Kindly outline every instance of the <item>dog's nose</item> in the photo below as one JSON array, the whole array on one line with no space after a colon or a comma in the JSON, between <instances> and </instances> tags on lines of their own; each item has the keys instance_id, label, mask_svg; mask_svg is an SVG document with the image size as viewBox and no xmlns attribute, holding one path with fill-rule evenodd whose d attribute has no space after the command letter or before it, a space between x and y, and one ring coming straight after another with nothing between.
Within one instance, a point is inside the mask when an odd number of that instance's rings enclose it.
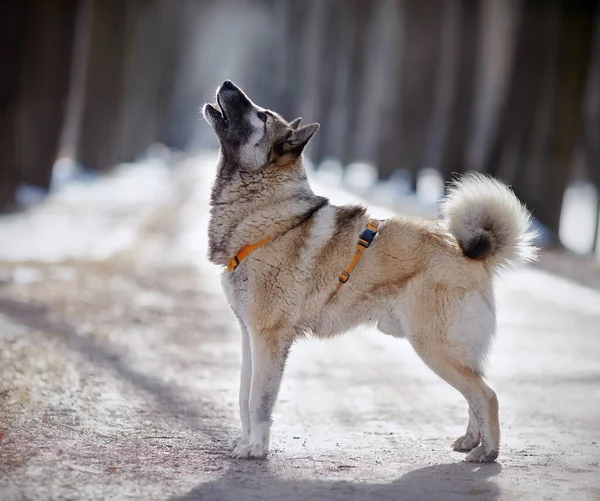
<instances>
[{"instance_id":1,"label":"dog's nose","mask_svg":"<svg viewBox=\"0 0 600 501\"><path fill-rule=\"evenodd\" d=\"M227 80L223 82L222 86L224 89L233 90L235 89L235 85L229 80Z\"/></svg>"}]
</instances>

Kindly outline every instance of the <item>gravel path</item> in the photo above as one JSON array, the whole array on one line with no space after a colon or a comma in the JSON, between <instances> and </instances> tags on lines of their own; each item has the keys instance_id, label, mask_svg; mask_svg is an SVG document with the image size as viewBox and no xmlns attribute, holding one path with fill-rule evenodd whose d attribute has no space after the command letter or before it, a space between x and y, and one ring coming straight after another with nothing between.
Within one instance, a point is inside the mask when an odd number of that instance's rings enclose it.
<instances>
[{"instance_id":1,"label":"gravel path","mask_svg":"<svg viewBox=\"0 0 600 501\"><path fill-rule=\"evenodd\" d=\"M31 213L0 222L0 243L19 234L22 241L0 248L0 500L98 499L189 500L438 499L445 500L600 499L600 294L531 267L508 275L498 282L499 332L488 375L501 402L502 448L498 463L478 466L465 463L462 454L450 451L450 442L465 430L467 411L462 397L425 368L406 342L364 329L330 341L306 340L293 348L276 412L271 456L263 463L229 460L225 443L237 429L237 387L240 353L237 327L220 291L217 271L205 262L206 201L214 158L185 160L173 171L125 171L94 185L78 187L79 192L59 194ZM147 186L151 193L134 199L111 200L125 181L131 186ZM50 257L37 235L47 230L51 220L66 241L55 240ZM338 201L348 197L342 192L327 193Z\"/></svg>"}]
</instances>

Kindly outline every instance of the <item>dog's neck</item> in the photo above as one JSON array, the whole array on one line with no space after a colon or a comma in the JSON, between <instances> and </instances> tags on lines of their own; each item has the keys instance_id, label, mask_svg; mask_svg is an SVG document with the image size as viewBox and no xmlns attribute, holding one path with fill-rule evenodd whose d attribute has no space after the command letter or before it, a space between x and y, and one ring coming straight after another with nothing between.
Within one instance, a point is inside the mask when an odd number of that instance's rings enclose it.
<instances>
[{"instance_id":1,"label":"dog's neck","mask_svg":"<svg viewBox=\"0 0 600 501\"><path fill-rule=\"evenodd\" d=\"M309 185L303 165L301 157L295 158L285 165L271 164L258 171L246 171L231 163L220 154L217 176L211 192L211 217L209 227L209 259L216 264L224 265L246 245L251 244L280 235L301 224L312 216L314 212L328 203L327 199L315 195Z\"/></svg>"}]
</instances>

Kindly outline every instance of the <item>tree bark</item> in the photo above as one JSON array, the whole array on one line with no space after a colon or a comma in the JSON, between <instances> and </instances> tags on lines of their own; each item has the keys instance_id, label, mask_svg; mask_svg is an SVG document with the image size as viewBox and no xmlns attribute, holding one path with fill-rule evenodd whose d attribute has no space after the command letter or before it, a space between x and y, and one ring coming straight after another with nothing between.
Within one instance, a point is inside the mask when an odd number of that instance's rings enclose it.
<instances>
[{"instance_id":1,"label":"tree bark","mask_svg":"<svg viewBox=\"0 0 600 501\"><path fill-rule=\"evenodd\" d=\"M373 135L375 146L374 157L380 180L388 179L393 171L401 167L401 153L399 149L399 121L401 106L401 99L400 92L403 70L399 54L407 48L402 45L403 13L403 3L397 0L388 0L381 3L379 16L383 16L377 43L379 47L378 56L380 63L374 70L373 80L373 88L369 91L376 94L366 97L377 103L370 111L373 120L377 122Z\"/></svg>"},{"instance_id":2,"label":"tree bark","mask_svg":"<svg viewBox=\"0 0 600 501\"><path fill-rule=\"evenodd\" d=\"M313 160L318 166L325 158L335 155L331 142L336 135L334 114L337 110L336 87L336 80L340 75L341 66L339 57L343 49L341 41L342 24L346 16L340 12L344 8L343 4L344 0L326 0L323 6L321 44L318 50L312 57L317 58L319 62L318 75L317 104L318 120L321 126L319 133L312 140L311 152Z\"/></svg>"},{"instance_id":3,"label":"tree bark","mask_svg":"<svg viewBox=\"0 0 600 501\"><path fill-rule=\"evenodd\" d=\"M369 55L366 47L370 23L372 22L375 8L372 1L353 0L348 10L351 17L348 25L344 27L348 38L347 42L348 58L348 73L343 75L346 85L345 107L346 111L340 158L344 166L354 161L360 160L361 154L357 147L360 130L360 104L362 97L362 91L366 80L365 76L367 59Z\"/></svg>"},{"instance_id":4,"label":"tree bark","mask_svg":"<svg viewBox=\"0 0 600 501\"><path fill-rule=\"evenodd\" d=\"M195 125L198 121L198 107L201 103L200 96L200 81L202 74L198 71L201 54L198 41L204 27L203 22L211 23L210 15L215 7L216 2L212 0L195 1L189 0L179 0L175 2L160 2L161 20L160 34L157 38L158 53L157 57L162 67L160 77L158 114L159 118L158 133L159 141L169 147L180 150L186 150L190 148L194 139ZM208 12L206 19L202 12Z\"/></svg>"},{"instance_id":5,"label":"tree bark","mask_svg":"<svg viewBox=\"0 0 600 501\"><path fill-rule=\"evenodd\" d=\"M589 71L595 16L595 4L589 3L579 5L575 2L565 0L561 2L560 44L557 65L559 70L558 85L551 122L553 130L547 137L544 149L549 152L549 160L547 168L540 172L540 181L538 190L531 195L537 195L531 204L535 207L537 217L548 226L557 241L564 192L568 183L574 156L580 137L582 114L582 105L584 101L585 87Z\"/></svg>"},{"instance_id":6,"label":"tree bark","mask_svg":"<svg viewBox=\"0 0 600 501\"><path fill-rule=\"evenodd\" d=\"M439 73L442 44L442 28L444 4L441 0L426 0L419 2L404 0L403 5L404 20L401 32L401 62L402 74L398 85L400 102L395 142L389 145L392 149L396 144L398 159L395 168L400 168L409 173L414 187L419 169L426 166L428 141L433 123L434 107L439 78Z\"/></svg>"},{"instance_id":7,"label":"tree bark","mask_svg":"<svg viewBox=\"0 0 600 501\"><path fill-rule=\"evenodd\" d=\"M77 145L77 160L86 168L105 172L121 161L119 136L123 101L125 58L127 3L120 0L93 0L89 44L80 127Z\"/></svg>"},{"instance_id":8,"label":"tree bark","mask_svg":"<svg viewBox=\"0 0 600 501\"><path fill-rule=\"evenodd\" d=\"M495 137L484 165L486 171L512 184L516 193L534 212L535 216L549 229L550 237L558 244L558 232L564 192L569 179L574 153L578 142L585 84L587 77L593 35L595 4L555 0L543 3L523 2L510 83Z\"/></svg>"},{"instance_id":9,"label":"tree bark","mask_svg":"<svg viewBox=\"0 0 600 501\"><path fill-rule=\"evenodd\" d=\"M165 62L160 56L160 41L156 38L160 31L159 0L128 0L127 5L128 13L126 17L127 21L125 50L124 95L122 112L121 131L119 139L120 156L123 161L132 162L146 150L158 137L158 101L161 67Z\"/></svg>"},{"instance_id":10,"label":"tree bark","mask_svg":"<svg viewBox=\"0 0 600 501\"><path fill-rule=\"evenodd\" d=\"M57 156L66 113L77 10L77 0L59 0L49 2L45 0L28 0L26 6L25 39L20 81L19 114L19 161L21 182L49 189L52 169Z\"/></svg>"},{"instance_id":11,"label":"tree bark","mask_svg":"<svg viewBox=\"0 0 600 501\"><path fill-rule=\"evenodd\" d=\"M448 10L445 21L452 24L448 28L448 40L444 40L445 47L444 56L449 59L446 69L449 73L439 78L440 86L448 86L447 90L440 97L448 101L440 104L444 114L441 118L445 123L437 160L433 164L439 171L444 180L450 180L454 174L464 172L466 167L466 160L469 143L471 124L474 115L477 47L478 35L479 3L474 0L466 0L454 1L450 0L447 4Z\"/></svg>"},{"instance_id":12,"label":"tree bark","mask_svg":"<svg viewBox=\"0 0 600 501\"><path fill-rule=\"evenodd\" d=\"M594 234L592 251L595 255L599 245L600 207L600 12L597 12L594 51L587 86L587 95L584 110L583 139L583 144L586 172L589 178L596 188L598 195L598 203L596 209L596 218L594 228Z\"/></svg>"},{"instance_id":13,"label":"tree bark","mask_svg":"<svg viewBox=\"0 0 600 501\"><path fill-rule=\"evenodd\" d=\"M0 7L0 146L0 210L5 210L12 207L18 182L17 137L17 102L19 87L19 76L21 71L25 24L25 2L7 2Z\"/></svg>"}]
</instances>

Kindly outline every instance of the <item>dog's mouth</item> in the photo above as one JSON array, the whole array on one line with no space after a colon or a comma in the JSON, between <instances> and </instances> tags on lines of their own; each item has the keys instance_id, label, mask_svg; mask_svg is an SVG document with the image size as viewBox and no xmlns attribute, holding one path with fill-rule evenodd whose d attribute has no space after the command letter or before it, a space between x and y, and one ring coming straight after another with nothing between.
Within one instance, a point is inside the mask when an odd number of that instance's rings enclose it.
<instances>
[{"instance_id":1,"label":"dog's mouth","mask_svg":"<svg viewBox=\"0 0 600 501\"><path fill-rule=\"evenodd\" d=\"M208 102L205 106L205 113L208 112L214 120L216 118L225 128L229 127L229 121L220 100L219 96L217 94L217 103L213 104Z\"/></svg>"},{"instance_id":2,"label":"dog's mouth","mask_svg":"<svg viewBox=\"0 0 600 501\"><path fill-rule=\"evenodd\" d=\"M229 121L226 114L221 102L221 99L218 92L217 95L217 105L219 109L216 111L219 111L222 119L227 127L229 125Z\"/></svg>"},{"instance_id":3,"label":"dog's mouth","mask_svg":"<svg viewBox=\"0 0 600 501\"><path fill-rule=\"evenodd\" d=\"M217 103L207 103L204 107L204 114L206 119L213 122L214 123L225 129L229 128L230 122L218 92L216 97Z\"/></svg>"}]
</instances>

